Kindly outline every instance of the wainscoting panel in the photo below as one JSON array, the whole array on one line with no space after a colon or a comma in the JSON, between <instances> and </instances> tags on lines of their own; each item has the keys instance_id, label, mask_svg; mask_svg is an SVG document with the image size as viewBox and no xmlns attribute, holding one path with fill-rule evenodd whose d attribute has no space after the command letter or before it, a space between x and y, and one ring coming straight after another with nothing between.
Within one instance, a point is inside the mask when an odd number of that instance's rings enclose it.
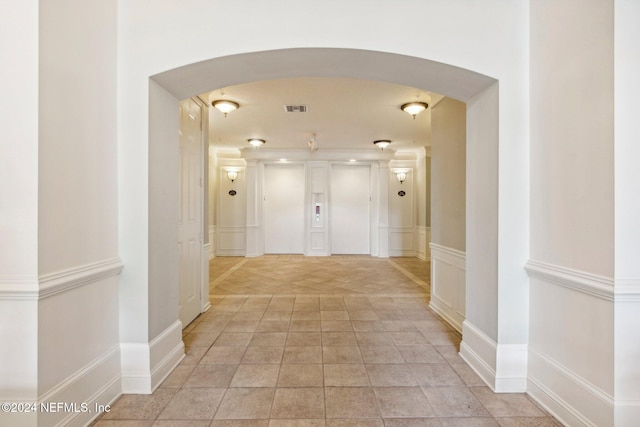
<instances>
[{"instance_id":1,"label":"wainscoting panel","mask_svg":"<svg viewBox=\"0 0 640 427\"><path fill-rule=\"evenodd\" d=\"M464 252L432 243L430 244L431 254L431 298L430 307L441 316L457 330L462 333L462 323L465 319L466 273L466 256Z\"/></svg>"},{"instance_id":2,"label":"wainscoting panel","mask_svg":"<svg viewBox=\"0 0 640 427\"><path fill-rule=\"evenodd\" d=\"M389 231L390 245L390 251L389 255L393 257L396 256L409 256L413 257L416 256L415 244L414 229L413 227L390 227Z\"/></svg>"},{"instance_id":3,"label":"wainscoting panel","mask_svg":"<svg viewBox=\"0 0 640 427\"><path fill-rule=\"evenodd\" d=\"M416 228L416 236L417 244L416 242L417 258L424 260L430 260L431 253L429 245L431 237L430 234L431 230L430 227L418 226Z\"/></svg>"},{"instance_id":4,"label":"wainscoting panel","mask_svg":"<svg viewBox=\"0 0 640 427\"><path fill-rule=\"evenodd\" d=\"M246 250L246 227L222 227L218 226L218 246L216 251L216 255L223 256L245 256Z\"/></svg>"},{"instance_id":5,"label":"wainscoting panel","mask_svg":"<svg viewBox=\"0 0 640 427\"><path fill-rule=\"evenodd\" d=\"M614 402L615 352L618 347L614 338L616 329L615 316L616 305L613 279L532 259L525 265L530 278L530 336L527 392L557 418L567 425L587 425L608 426L621 425L613 418L618 402ZM638 368L635 363L635 374L637 379Z\"/></svg>"}]
</instances>

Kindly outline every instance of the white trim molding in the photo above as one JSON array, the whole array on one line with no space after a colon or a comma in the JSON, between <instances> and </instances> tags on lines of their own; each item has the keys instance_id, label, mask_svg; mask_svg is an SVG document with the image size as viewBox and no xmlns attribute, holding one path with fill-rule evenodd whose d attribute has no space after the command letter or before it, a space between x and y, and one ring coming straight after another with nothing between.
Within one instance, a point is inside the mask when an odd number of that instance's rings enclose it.
<instances>
[{"instance_id":1,"label":"white trim molding","mask_svg":"<svg viewBox=\"0 0 640 427\"><path fill-rule=\"evenodd\" d=\"M390 243L389 254L392 257L415 257L417 254L415 247L416 234L415 227L411 226L407 227L397 227L393 226L389 228L389 245Z\"/></svg>"},{"instance_id":2,"label":"white trim molding","mask_svg":"<svg viewBox=\"0 0 640 427\"><path fill-rule=\"evenodd\" d=\"M463 323L463 340L460 346L460 355L493 391L497 393L520 393L527 390L528 344L498 344L466 319Z\"/></svg>"},{"instance_id":3,"label":"white trim molding","mask_svg":"<svg viewBox=\"0 0 640 427\"><path fill-rule=\"evenodd\" d=\"M551 414L566 425L605 426L614 425L614 398L559 362L530 348L529 353L530 370L536 374L529 374L527 392ZM615 423L615 425L626 425Z\"/></svg>"},{"instance_id":4,"label":"white trim molding","mask_svg":"<svg viewBox=\"0 0 640 427\"><path fill-rule=\"evenodd\" d=\"M0 300L40 300L90 284L94 283L103 279L119 275L123 267L122 261L118 258L112 258L63 270L34 277L0 277Z\"/></svg>"},{"instance_id":5,"label":"white trim molding","mask_svg":"<svg viewBox=\"0 0 640 427\"><path fill-rule=\"evenodd\" d=\"M126 394L151 394L179 363L184 357L184 345L182 341L182 324L178 320L171 325L148 343L121 343L122 385L122 392Z\"/></svg>"},{"instance_id":6,"label":"white trim molding","mask_svg":"<svg viewBox=\"0 0 640 427\"><path fill-rule=\"evenodd\" d=\"M540 279L546 282L561 286L609 301L614 301L614 282L613 278L593 274L548 263L542 261L530 260L526 263L525 268L530 277Z\"/></svg>"},{"instance_id":7,"label":"white trim molding","mask_svg":"<svg viewBox=\"0 0 640 427\"><path fill-rule=\"evenodd\" d=\"M431 297L429 307L454 327L457 331L462 332L462 324L465 319L466 305L466 254L461 251L443 246L434 243L430 243L431 261Z\"/></svg>"},{"instance_id":8,"label":"white trim molding","mask_svg":"<svg viewBox=\"0 0 640 427\"><path fill-rule=\"evenodd\" d=\"M216 230L216 226L214 225L209 225L208 234L209 232L209 260L213 259L215 257L216 251L217 241Z\"/></svg>"},{"instance_id":9,"label":"white trim molding","mask_svg":"<svg viewBox=\"0 0 640 427\"><path fill-rule=\"evenodd\" d=\"M43 411L39 412L40 419L44 424L54 426L82 426L86 425L101 414L95 410L100 405L104 407L113 403L121 394L120 359L120 348L116 346L91 362L61 382L46 393L38 398L38 406L51 402L65 402L72 403L80 407L81 404L86 404L90 412L74 411L47 412Z\"/></svg>"},{"instance_id":10,"label":"white trim molding","mask_svg":"<svg viewBox=\"0 0 640 427\"><path fill-rule=\"evenodd\" d=\"M416 236L417 244L416 242L417 252L417 257L422 260L430 260L431 255L430 246L429 246L431 238L431 228L423 226L416 226Z\"/></svg>"}]
</instances>

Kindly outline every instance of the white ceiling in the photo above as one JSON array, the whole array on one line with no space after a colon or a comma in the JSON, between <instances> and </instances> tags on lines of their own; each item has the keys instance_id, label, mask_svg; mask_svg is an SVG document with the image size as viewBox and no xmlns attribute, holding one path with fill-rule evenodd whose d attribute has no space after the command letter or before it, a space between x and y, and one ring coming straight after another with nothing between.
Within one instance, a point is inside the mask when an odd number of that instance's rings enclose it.
<instances>
[{"instance_id":1,"label":"white ceiling","mask_svg":"<svg viewBox=\"0 0 640 427\"><path fill-rule=\"evenodd\" d=\"M220 148L248 148L248 138L259 138L268 141L263 147L273 149L308 148L308 142L315 133L318 149L372 149L374 139L390 139L392 143L389 149L396 151L411 150L429 145L430 108L442 99L441 95L401 85L372 81L337 78L297 78L255 82L230 87L199 95L210 106L209 121L210 141L213 146ZM400 105L417 100L429 103L429 110L418 115L415 120L408 114L400 110ZM211 102L219 99L233 100L241 107L225 116L211 106ZM286 113L284 105L307 105L307 113Z\"/></svg>"}]
</instances>

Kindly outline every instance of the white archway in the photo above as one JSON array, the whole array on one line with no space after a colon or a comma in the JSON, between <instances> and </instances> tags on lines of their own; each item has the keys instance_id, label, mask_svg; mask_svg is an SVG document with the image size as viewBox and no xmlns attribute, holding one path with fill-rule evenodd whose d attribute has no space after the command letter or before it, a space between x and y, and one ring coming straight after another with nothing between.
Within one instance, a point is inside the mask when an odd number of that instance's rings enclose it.
<instances>
[{"instance_id":1,"label":"white archway","mask_svg":"<svg viewBox=\"0 0 640 427\"><path fill-rule=\"evenodd\" d=\"M520 346L516 355L500 354L499 317L499 295L514 291L499 283L499 218L498 81L482 74L426 59L382 52L337 48L293 48L225 56L173 69L151 77L149 89L149 209L148 268L149 286L148 327L150 337L162 336L165 343L157 343L158 348L171 348L172 357L165 357L164 368L155 369L156 379L151 375L149 386L153 389L163 372L171 369L172 360L179 356L179 349L170 343L181 338L174 325L177 317L177 257L174 248L177 237L177 228L168 225L177 223L178 194L167 189L178 189L177 154L177 144L173 143L178 130L176 108L179 100L217 88L260 80L302 77L334 77L376 80L431 90L467 103L467 230L466 234L467 262L467 320L463 338L463 355L496 391L524 391L526 381L527 289L518 289L510 307L514 317L509 320L515 341L509 344L524 344L525 354L524 359ZM517 360L516 367L505 375L506 381L501 382L500 363L510 364L514 356ZM121 309L121 325L135 315L125 304ZM123 350L123 389L127 392L126 354Z\"/></svg>"}]
</instances>

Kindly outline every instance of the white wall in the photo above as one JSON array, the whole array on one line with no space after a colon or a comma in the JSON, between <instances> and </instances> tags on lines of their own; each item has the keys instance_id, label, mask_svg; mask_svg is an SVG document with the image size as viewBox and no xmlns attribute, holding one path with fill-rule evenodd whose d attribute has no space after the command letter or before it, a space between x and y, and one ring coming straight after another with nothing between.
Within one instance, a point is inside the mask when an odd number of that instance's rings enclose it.
<instances>
[{"instance_id":1,"label":"white wall","mask_svg":"<svg viewBox=\"0 0 640 427\"><path fill-rule=\"evenodd\" d=\"M2 116L11 122L2 124L4 139L11 147L3 147L1 184L2 200L10 200L10 204L2 207L2 246L11 249L0 257L0 308L2 324L13 326L0 332L0 341L12 343L0 352L3 379L0 390L3 400L42 401L68 401L110 403L120 392L117 308L119 262L117 248L116 96L116 1L108 1L92 6L79 0L23 2L18 6L1 5L7 22L2 29L3 58L11 58L11 65L4 74ZM17 415L3 423L13 425L52 425L57 422L88 422L88 414L41 414ZM68 16L77 14L83 19L68 20Z\"/></svg>"},{"instance_id":2,"label":"white wall","mask_svg":"<svg viewBox=\"0 0 640 427\"><path fill-rule=\"evenodd\" d=\"M466 104L449 98L445 98L432 108L431 117L431 243L431 296L430 307L444 318L458 330L462 332L462 323L465 319L466 293L466 197Z\"/></svg>"},{"instance_id":3,"label":"white wall","mask_svg":"<svg viewBox=\"0 0 640 427\"><path fill-rule=\"evenodd\" d=\"M0 84L3 94L0 98L0 126L3 136L0 140L0 236L3 245L0 251L0 324L13 326L0 329L0 342L12 344L0 346L0 401L33 401L37 400L37 317L38 261L37 257L38 177L38 1L32 0L23 2L0 2L0 14L5 22L0 27L0 55L12 65L5 67ZM13 419L1 418L11 425L33 425L35 420L16 415ZM29 300L21 297L28 291L34 296Z\"/></svg>"},{"instance_id":4,"label":"white wall","mask_svg":"<svg viewBox=\"0 0 640 427\"><path fill-rule=\"evenodd\" d=\"M432 122L431 135L431 224L432 228L431 241L439 245L464 252L466 243L465 223L466 205L466 187L465 183L466 171L466 105L459 101L445 98L433 108L431 114Z\"/></svg>"},{"instance_id":5,"label":"white wall","mask_svg":"<svg viewBox=\"0 0 640 427\"><path fill-rule=\"evenodd\" d=\"M577 0L531 2L531 207L530 296L529 391L552 410L560 419L570 424L619 425L614 423L614 318L613 314L614 234L614 1L584 2Z\"/></svg>"},{"instance_id":6,"label":"white wall","mask_svg":"<svg viewBox=\"0 0 640 427\"><path fill-rule=\"evenodd\" d=\"M614 98L615 120L614 126L615 142L614 152L615 172L614 182L615 188L615 292L616 296L614 325L615 329L614 348L615 397L616 401L615 418L616 425L633 425L640 417L640 369L637 362L640 351L640 333L637 326L640 322L640 263L637 256L640 252L640 186L640 171L636 161L640 156L640 146L637 141L640 130L640 123L637 119L637 101L640 96L640 52L637 47L640 40L640 27L636 24L640 18L640 3L630 0L616 0L614 7L615 30L614 37Z\"/></svg>"}]
</instances>

